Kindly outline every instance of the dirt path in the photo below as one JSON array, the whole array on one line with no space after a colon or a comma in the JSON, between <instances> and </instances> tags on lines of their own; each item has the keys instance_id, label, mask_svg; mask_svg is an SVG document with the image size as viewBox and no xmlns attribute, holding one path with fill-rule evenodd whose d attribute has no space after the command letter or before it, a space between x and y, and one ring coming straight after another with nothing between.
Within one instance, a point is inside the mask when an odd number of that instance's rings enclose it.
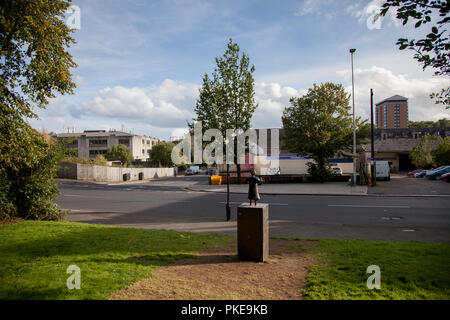
<instances>
[{"instance_id":1,"label":"dirt path","mask_svg":"<svg viewBox=\"0 0 450 320\"><path fill-rule=\"evenodd\" d=\"M236 239L232 239L226 246L211 249L199 253L196 258L180 260L172 265L159 268L151 278L145 279L112 295L109 299L117 299L122 300L131 299L170 300L186 299L191 300L202 300L206 299L219 300L227 299L252 300L266 299L271 300L297 300L303 298L301 291L306 282L306 276L310 266L314 261L314 257L304 249L318 244L314 241L270 240L270 255L268 261L264 263L244 262L237 259Z\"/></svg>"}]
</instances>

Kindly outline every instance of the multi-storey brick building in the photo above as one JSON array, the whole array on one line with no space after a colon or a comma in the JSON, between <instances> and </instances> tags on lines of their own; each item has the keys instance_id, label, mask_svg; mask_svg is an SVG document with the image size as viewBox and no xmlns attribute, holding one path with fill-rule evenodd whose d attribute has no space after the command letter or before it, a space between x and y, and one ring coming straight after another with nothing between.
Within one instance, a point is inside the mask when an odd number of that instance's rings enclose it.
<instances>
[{"instance_id":1,"label":"multi-storey brick building","mask_svg":"<svg viewBox=\"0 0 450 320\"><path fill-rule=\"evenodd\" d=\"M395 95L376 104L376 124L377 128L382 129L391 129L408 128L408 123L409 119L408 114L408 99L399 95Z\"/></svg>"}]
</instances>

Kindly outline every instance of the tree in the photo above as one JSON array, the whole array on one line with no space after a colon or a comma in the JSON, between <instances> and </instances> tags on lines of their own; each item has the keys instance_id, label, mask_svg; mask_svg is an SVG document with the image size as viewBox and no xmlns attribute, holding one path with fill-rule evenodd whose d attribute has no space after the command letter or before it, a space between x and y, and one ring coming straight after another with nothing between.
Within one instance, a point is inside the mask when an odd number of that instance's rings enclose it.
<instances>
[{"instance_id":1,"label":"tree","mask_svg":"<svg viewBox=\"0 0 450 320\"><path fill-rule=\"evenodd\" d=\"M62 153L58 145L29 126L25 118L36 117L35 108L45 108L49 99L55 97L56 93L63 94L72 93L75 86L71 79L70 68L77 67L67 49L74 41L70 35L71 31L62 19L66 10L70 5L70 1L56 0L16 0L14 1L1 1L0 6L0 173L2 183L0 187L0 216L5 217L17 216L33 219L57 219L61 213L54 202L58 192L56 183L53 179L56 173L56 167Z\"/></svg>"},{"instance_id":2,"label":"tree","mask_svg":"<svg viewBox=\"0 0 450 320\"><path fill-rule=\"evenodd\" d=\"M70 5L70 1L58 0L17 0L15 1L2 1L0 7L1 16L0 23L0 52L1 56L0 63L1 72L0 79L0 102L2 106L2 117L7 116L3 113L17 112L20 116L37 117L32 108L39 107L44 108L48 103L48 99L55 97L56 91L61 94L72 93L76 85L71 79L70 68L77 67L67 49L75 41L70 35L71 31L62 18L65 12Z\"/></svg>"},{"instance_id":3,"label":"tree","mask_svg":"<svg viewBox=\"0 0 450 320\"><path fill-rule=\"evenodd\" d=\"M310 155L314 162L308 164L308 171L314 179L323 182L327 181L331 175L328 159L334 156L350 150L353 144L353 123L350 104L350 97L341 84L326 83L319 85L315 85L302 97L294 97L290 99L291 106L286 108L283 113L282 122L285 130L284 143L288 150L302 156ZM355 120L357 131L357 144L368 136L368 126L358 116Z\"/></svg>"},{"instance_id":4,"label":"tree","mask_svg":"<svg viewBox=\"0 0 450 320\"><path fill-rule=\"evenodd\" d=\"M443 140L440 136L424 136L418 144L411 151L409 156L411 160L412 164L414 164L417 168L421 168L426 169L434 167L436 164L435 160L433 156L433 152L438 144Z\"/></svg>"},{"instance_id":5,"label":"tree","mask_svg":"<svg viewBox=\"0 0 450 320\"><path fill-rule=\"evenodd\" d=\"M132 156L130 151L125 145L119 144L120 145L115 145L108 149L106 156L107 159L111 161L115 160L119 160L120 161L122 166L134 160Z\"/></svg>"},{"instance_id":6,"label":"tree","mask_svg":"<svg viewBox=\"0 0 450 320\"><path fill-rule=\"evenodd\" d=\"M445 137L442 142L438 145L436 149L433 153L435 164L438 166L450 165L450 137Z\"/></svg>"},{"instance_id":7,"label":"tree","mask_svg":"<svg viewBox=\"0 0 450 320\"><path fill-rule=\"evenodd\" d=\"M43 135L33 129L18 116L14 115L6 121L0 121L0 135L2 144L0 146L0 182L0 219L19 217L25 219L57 220L62 215L56 203L55 199L59 193L55 178L59 161L63 156L63 151L60 144L56 143L51 137Z\"/></svg>"},{"instance_id":8,"label":"tree","mask_svg":"<svg viewBox=\"0 0 450 320\"><path fill-rule=\"evenodd\" d=\"M450 126L450 123L448 119L444 118L435 122L431 121L409 121L409 125L408 123L409 128L446 128Z\"/></svg>"},{"instance_id":9,"label":"tree","mask_svg":"<svg viewBox=\"0 0 450 320\"><path fill-rule=\"evenodd\" d=\"M152 147L154 148L152 148L149 153L151 165L155 167L162 167L169 168L174 166L174 165L171 158L172 150L174 148L174 144L171 142L162 142Z\"/></svg>"},{"instance_id":10,"label":"tree","mask_svg":"<svg viewBox=\"0 0 450 320\"><path fill-rule=\"evenodd\" d=\"M429 31L425 38L419 40L403 38L398 39L397 44L400 50L410 49L416 52L414 58L422 65L424 70L428 67L436 69L435 75L450 75L450 65L449 61L450 53L450 43L447 25L450 20L449 12L450 10L450 2L447 0L385 0L380 15L384 17L391 8L397 10L396 17L401 20L405 26L411 18L415 24L415 29L429 23L431 24ZM431 94L430 97L436 99L436 103L443 103L448 109L450 106L450 88L444 88L441 92ZM435 16L438 21L431 23Z\"/></svg>"},{"instance_id":11,"label":"tree","mask_svg":"<svg viewBox=\"0 0 450 320\"><path fill-rule=\"evenodd\" d=\"M230 39L226 51L222 57L216 58L216 66L211 77L206 74L203 78L203 84L195 107L196 119L192 119L197 122L202 121L204 131L211 129L218 129L225 138L226 130L230 129L247 131L250 127L251 119L253 114L257 107L254 97L255 96L253 72L255 71L255 67L250 65L250 61L248 55L244 53L241 55L239 46ZM238 175L240 179L240 166L237 161L236 143L234 161L237 165ZM194 124L190 124L191 130Z\"/></svg>"}]
</instances>

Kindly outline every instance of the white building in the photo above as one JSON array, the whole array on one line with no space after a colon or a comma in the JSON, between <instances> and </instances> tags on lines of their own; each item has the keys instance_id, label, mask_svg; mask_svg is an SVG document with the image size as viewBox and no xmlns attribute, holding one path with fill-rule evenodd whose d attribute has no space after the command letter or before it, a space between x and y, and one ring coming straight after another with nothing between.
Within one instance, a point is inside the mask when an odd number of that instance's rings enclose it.
<instances>
[{"instance_id":1,"label":"white building","mask_svg":"<svg viewBox=\"0 0 450 320\"><path fill-rule=\"evenodd\" d=\"M99 154L105 155L108 149L115 145L123 144L130 149L132 157L138 161L147 161L149 158L149 152L153 146L159 143L161 139L151 137L135 135L123 132L100 130L87 130L82 133L62 133L52 136L58 139L73 139L71 144L67 144L67 148L78 151L78 158L94 158Z\"/></svg>"}]
</instances>

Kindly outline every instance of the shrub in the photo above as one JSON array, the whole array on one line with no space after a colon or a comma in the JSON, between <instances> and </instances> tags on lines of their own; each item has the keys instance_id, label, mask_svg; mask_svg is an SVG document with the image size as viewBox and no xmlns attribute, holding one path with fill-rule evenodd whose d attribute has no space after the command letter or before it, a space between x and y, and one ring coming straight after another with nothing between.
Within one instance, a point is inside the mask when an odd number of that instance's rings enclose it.
<instances>
[{"instance_id":1,"label":"shrub","mask_svg":"<svg viewBox=\"0 0 450 320\"><path fill-rule=\"evenodd\" d=\"M7 218L19 217L24 219L43 220L58 220L61 216L61 212L58 208L55 199L59 193L55 179L57 168L63 152L60 146L48 136L44 136L32 128L20 118L9 115L2 114L0 118L0 177L2 182L0 188L0 218Z\"/></svg>"}]
</instances>

